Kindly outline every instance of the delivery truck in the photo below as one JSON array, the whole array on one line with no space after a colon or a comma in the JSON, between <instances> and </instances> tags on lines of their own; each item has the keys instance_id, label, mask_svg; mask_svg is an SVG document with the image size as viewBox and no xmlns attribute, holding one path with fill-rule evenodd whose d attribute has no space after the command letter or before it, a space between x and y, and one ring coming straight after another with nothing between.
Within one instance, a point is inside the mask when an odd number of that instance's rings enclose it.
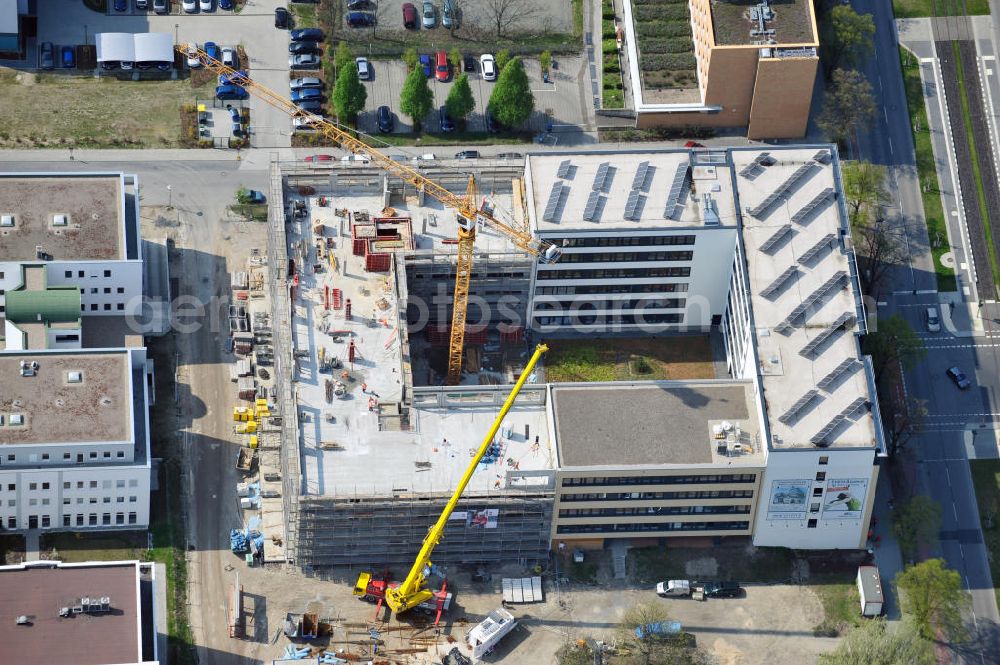
<instances>
[{"instance_id":1,"label":"delivery truck","mask_svg":"<svg viewBox=\"0 0 1000 665\"><path fill-rule=\"evenodd\" d=\"M879 616L883 613L884 601L883 591L877 567L869 565L859 566L856 581L859 593L862 616L869 617Z\"/></svg>"}]
</instances>

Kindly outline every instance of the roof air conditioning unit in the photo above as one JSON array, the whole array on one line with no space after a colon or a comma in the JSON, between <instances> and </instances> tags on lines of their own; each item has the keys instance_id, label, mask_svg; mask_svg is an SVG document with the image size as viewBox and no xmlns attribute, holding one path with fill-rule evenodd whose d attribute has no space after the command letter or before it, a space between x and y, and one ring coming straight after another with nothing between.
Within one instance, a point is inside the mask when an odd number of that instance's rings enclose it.
<instances>
[{"instance_id":1,"label":"roof air conditioning unit","mask_svg":"<svg viewBox=\"0 0 1000 665\"><path fill-rule=\"evenodd\" d=\"M24 615L21 615L16 618L17 625L30 625L31 622L28 616Z\"/></svg>"},{"instance_id":2,"label":"roof air conditioning unit","mask_svg":"<svg viewBox=\"0 0 1000 665\"><path fill-rule=\"evenodd\" d=\"M9 422L11 426L20 426L24 424L24 418L23 414L11 414L9 417Z\"/></svg>"},{"instance_id":3,"label":"roof air conditioning unit","mask_svg":"<svg viewBox=\"0 0 1000 665\"><path fill-rule=\"evenodd\" d=\"M82 383L82 372L78 371L69 371L67 374L67 383Z\"/></svg>"},{"instance_id":4,"label":"roof air conditioning unit","mask_svg":"<svg viewBox=\"0 0 1000 665\"><path fill-rule=\"evenodd\" d=\"M68 225L68 216L64 214L54 214L53 217L53 226L64 227Z\"/></svg>"},{"instance_id":5,"label":"roof air conditioning unit","mask_svg":"<svg viewBox=\"0 0 1000 665\"><path fill-rule=\"evenodd\" d=\"M13 227L15 224L13 215L2 215L0 218L0 227Z\"/></svg>"},{"instance_id":6,"label":"roof air conditioning unit","mask_svg":"<svg viewBox=\"0 0 1000 665\"><path fill-rule=\"evenodd\" d=\"M72 612L70 607L64 607L60 608L58 613L60 617L67 617L71 616Z\"/></svg>"}]
</instances>

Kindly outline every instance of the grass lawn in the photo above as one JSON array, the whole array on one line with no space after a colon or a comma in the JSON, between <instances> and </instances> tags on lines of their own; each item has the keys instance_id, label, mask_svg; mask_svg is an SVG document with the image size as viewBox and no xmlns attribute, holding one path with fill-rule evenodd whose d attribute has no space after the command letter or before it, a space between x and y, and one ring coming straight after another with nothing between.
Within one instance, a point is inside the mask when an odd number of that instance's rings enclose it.
<instances>
[{"instance_id":1,"label":"grass lawn","mask_svg":"<svg viewBox=\"0 0 1000 665\"><path fill-rule=\"evenodd\" d=\"M994 580L1000 580L1000 530L996 523L996 514L1000 505L1000 460L990 459L970 460L970 469L975 489L985 542L988 550L988 558L990 562L991 573ZM1000 603L1000 589L994 589L999 603Z\"/></svg>"},{"instance_id":2,"label":"grass lawn","mask_svg":"<svg viewBox=\"0 0 1000 665\"><path fill-rule=\"evenodd\" d=\"M900 54L910 122L914 141L917 167L926 225L931 245L932 255L938 290L944 292L957 291L955 272L952 268L942 265L940 259L942 255L950 251L945 217L941 201L939 186L921 81L917 59L910 53L901 47Z\"/></svg>"},{"instance_id":3,"label":"grass lawn","mask_svg":"<svg viewBox=\"0 0 1000 665\"><path fill-rule=\"evenodd\" d=\"M55 549L54 558L68 562L105 561L114 561L144 559L146 533L94 533L72 532L70 533L51 533L43 534L40 541L41 551Z\"/></svg>"},{"instance_id":4,"label":"grass lawn","mask_svg":"<svg viewBox=\"0 0 1000 665\"><path fill-rule=\"evenodd\" d=\"M314 27L320 26L317 19L317 9L315 4L293 3L289 5L291 13L294 15L294 25L295 29Z\"/></svg>"},{"instance_id":5,"label":"grass lawn","mask_svg":"<svg viewBox=\"0 0 1000 665\"><path fill-rule=\"evenodd\" d=\"M669 579L702 579L718 577L722 579L738 581L742 583L786 583L790 580L794 551L783 548L752 548L729 546L714 548L677 548L669 546L637 548L629 550L627 557L627 568L634 583L646 585ZM719 573L715 575L702 575L692 574L688 566L709 558L716 559Z\"/></svg>"},{"instance_id":6,"label":"grass lawn","mask_svg":"<svg viewBox=\"0 0 1000 665\"><path fill-rule=\"evenodd\" d=\"M896 18L911 18L930 17L935 15L934 8L934 0L893 0L893 10ZM986 15L990 13L988 0L966 0L966 8L969 15ZM956 13L952 3L938 0L938 16L952 15Z\"/></svg>"},{"instance_id":7,"label":"grass lawn","mask_svg":"<svg viewBox=\"0 0 1000 665\"><path fill-rule=\"evenodd\" d=\"M0 535L0 565L17 563L23 560L25 549L25 540L24 536L12 534Z\"/></svg>"},{"instance_id":8,"label":"grass lawn","mask_svg":"<svg viewBox=\"0 0 1000 665\"><path fill-rule=\"evenodd\" d=\"M817 636L825 636L834 637L843 633L846 628L858 625L862 618L860 614L860 600L856 585L851 578L840 575L823 575L819 579L811 580L810 588L818 595L823 605L824 611L824 621L815 627L814 631Z\"/></svg>"},{"instance_id":9,"label":"grass lawn","mask_svg":"<svg viewBox=\"0 0 1000 665\"><path fill-rule=\"evenodd\" d=\"M715 379L711 348L707 337L685 336L683 337L632 339L563 340L549 352L545 360L546 380L561 382L684 379Z\"/></svg>"},{"instance_id":10,"label":"grass lawn","mask_svg":"<svg viewBox=\"0 0 1000 665\"><path fill-rule=\"evenodd\" d=\"M79 148L178 147L181 141L180 105L193 102L200 91L203 97L211 94L210 85L200 90L193 89L188 81L122 81L112 78L72 77L53 74L22 74L23 82L16 81L14 70L0 69L0 115L4 120L0 129L0 148L75 147ZM39 104L38 99L59 100L54 104Z\"/></svg>"}]
</instances>

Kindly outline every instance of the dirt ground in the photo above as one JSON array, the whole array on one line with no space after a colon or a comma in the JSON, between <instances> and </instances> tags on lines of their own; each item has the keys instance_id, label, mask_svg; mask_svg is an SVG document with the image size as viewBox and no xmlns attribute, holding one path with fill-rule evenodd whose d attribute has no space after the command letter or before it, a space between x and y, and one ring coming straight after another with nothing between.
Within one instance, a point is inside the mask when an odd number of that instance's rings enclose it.
<instances>
[{"instance_id":1,"label":"dirt ground","mask_svg":"<svg viewBox=\"0 0 1000 665\"><path fill-rule=\"evenodd\" d=\"M546 379L552 382L710 379L715 378L710 341L707 336L672 336L668 337L598 339L590 340L561 340L551 344L551 350L546 358Z\"/></svg>"}]
</instances>

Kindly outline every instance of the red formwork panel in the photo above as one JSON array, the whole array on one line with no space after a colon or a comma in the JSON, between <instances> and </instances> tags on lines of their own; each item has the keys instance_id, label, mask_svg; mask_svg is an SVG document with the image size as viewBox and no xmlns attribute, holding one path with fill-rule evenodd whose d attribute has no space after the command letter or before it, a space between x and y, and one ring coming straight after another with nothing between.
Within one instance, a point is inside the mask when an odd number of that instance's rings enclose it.
<instances>
[{"instance_id":1,"label":"red formwork panel","mask_svg":"<svg viewBox=\"0 0 1000 665\"><path fill-rule=\"evenodd\" d=\"M372 253L365 256L365 267L367 272L388 272L390 265L390 255L387 253Z\"/></svg>"}]
</instances>

